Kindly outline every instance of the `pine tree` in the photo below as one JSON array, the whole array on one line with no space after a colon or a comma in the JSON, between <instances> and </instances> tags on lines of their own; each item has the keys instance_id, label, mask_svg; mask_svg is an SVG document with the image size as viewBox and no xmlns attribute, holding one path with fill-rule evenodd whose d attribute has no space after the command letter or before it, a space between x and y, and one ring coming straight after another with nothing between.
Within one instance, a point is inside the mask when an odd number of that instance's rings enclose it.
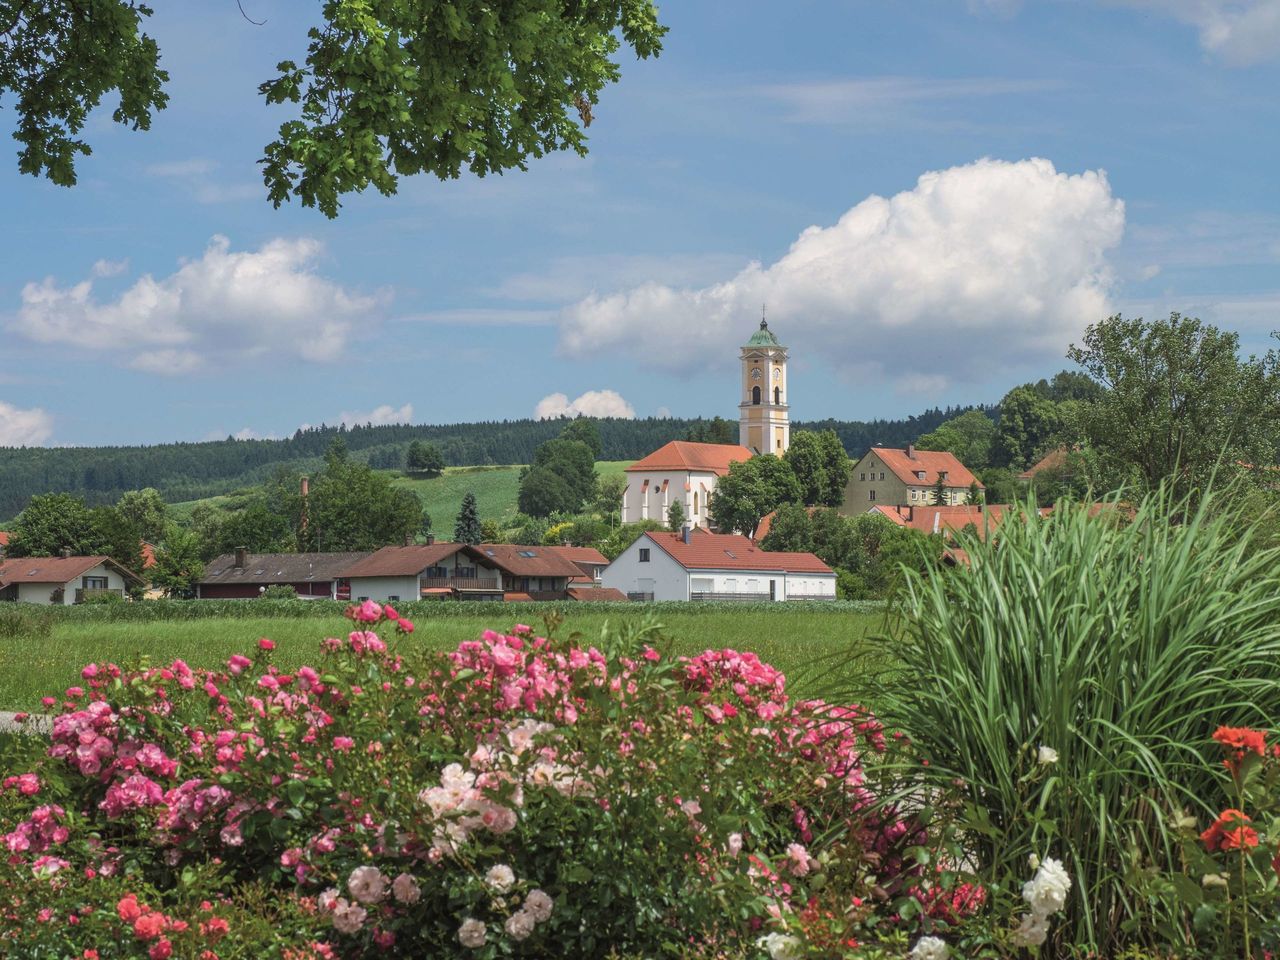
<instances>
[{"instance_id":1,"label":"pine tree","mask_svg":"<svg viewBox=\"0 0 1280 960\"><path fill-rule=\"evenodd\" d=\"M939 473L933 488L933 504L945 504L946 489L943 477L941 473Z\"/></svg>"},{"instance_id":2,"label":"pine tree","mask_svg":"<svg viewBox=\"0 0 1280 960\"><path fill-rule=\"evenodd\" d=\"M455 543L476 544L482 542L482 530L477 510L476 500L473 493L468 492L465 496L457 516L453 538Z\"/></svg>"}]
</instances>

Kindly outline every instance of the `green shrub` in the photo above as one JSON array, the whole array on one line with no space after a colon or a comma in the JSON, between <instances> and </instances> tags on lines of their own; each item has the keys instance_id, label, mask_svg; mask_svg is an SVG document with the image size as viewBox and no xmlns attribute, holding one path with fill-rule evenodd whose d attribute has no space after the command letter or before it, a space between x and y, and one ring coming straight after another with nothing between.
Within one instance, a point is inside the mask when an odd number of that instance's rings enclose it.
<instances>
[{"instance_id":1,"label":"green shrub","mask_svg":"<svg viewBox=\"0 0 1280 960\"><path fill-rule=\"evenodd\" d=\"M1187 810L1197 817L1207 813L1215 779L1201 754L1217 725L1272 727L1280 711L1280 590L1275 577L1280 551L1258 544L1223 496L1209 496L1195 510L1153 494L1127 520L1125 508L1063 503L1046 519L1033 512L1004 524L991 543L962 539L973 565L941 578L908 571L901 599L902 627L882 640L892 660L904 665L869 701L888 726L909 735L922 762L913 771L928 798L951 797L977 870L988 885L1006 885L1025 874L1028 853L1062 858L1074 881L1069 917L1058 935L1108 956L1123 943L1151 944L1164 931L1189 928L1135 891L1141 874L1178 872L1178 844L1171 825ZM1037 758L1041 745L1057 751L1056 762Z\"/></svg>"},{"instance_id":2,"label":"green shrub","mask_svg":"<svg viewBox=\"0 0 1280 960\"><path fill-rule=\"evenodd\" d=\"M295 588L286 584L273 584L261 592L259 600L297 600L297 592Z\"/></svg>"}]
</instances>

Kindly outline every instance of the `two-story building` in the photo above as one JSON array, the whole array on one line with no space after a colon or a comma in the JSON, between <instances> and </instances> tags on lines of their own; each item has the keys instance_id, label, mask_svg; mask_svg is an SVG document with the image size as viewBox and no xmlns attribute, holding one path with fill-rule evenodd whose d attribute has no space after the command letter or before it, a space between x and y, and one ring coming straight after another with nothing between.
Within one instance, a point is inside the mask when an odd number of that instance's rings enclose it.
<instances>
[{"instance_id":1,"label":"two-story building","mask_svg":"<svg viewBox=\"0 0 1280 960\"><path fill-rule=\"evenodd\" d=\"M969 502L971 488L984 489L974 475L950 452L919 450L909 443L905 449L873 447L852 467L840 512L847 516L855 516L879 506L922 506L935 504L939 480L942 487L941 505L962 505Z\"/></svg>"},{"instance_id":2,"label":"two-story building","mask_svg":"<svg viewBox=\"0 0 1280 960\"><path fill-rule=\"evenodd\" d=\"M454 543L431 543L424 545L385 547L346 567L340 574L353 601L405 602L422 598L447 598L489 600L503 600L502 572L478 547Z\"/></svg>"},{"instance_id":3,"label":"two-story building","mask_svg":"<svg viewBox=\"0 0 1280 960\"><path fill-rule=\"evenodd\" d=\"M747 537L734 534L716 534L688 526L680 533L646 532L611 563L602 576L603 586L621 591L633 600L736 600L753 601L830 600L836 597L836 573L812 553L766 552Z\"/></svg>"},{"instance_id":4,"label":"two-story building","mask_svg":"<svg viewBox=\"0 0 1280 960\"><path fill-rule=\"evenodd\" d=\"M196 596L200 599L257 599L268 587L283 586L291 588L298 597L305 599L349 599L342 573L354 564L369 556L368 552L253 554L239 547L232 553L219 556L207 564L202 578L196 586Z\"/></svg>"},{"instance_id":5,"label":"two-story building","mask_svg":"<svg viewBox=\"0 0 1280 960\"><path fill-rule=\"evenodd\" d=\"M558 552L561 548L528 545L483 543L476 547L486 561L500 572L502 585L508 600L560 600L569 598L570 584L582 577L582 571L576 563Z\"/></svg>"}]
</instances>

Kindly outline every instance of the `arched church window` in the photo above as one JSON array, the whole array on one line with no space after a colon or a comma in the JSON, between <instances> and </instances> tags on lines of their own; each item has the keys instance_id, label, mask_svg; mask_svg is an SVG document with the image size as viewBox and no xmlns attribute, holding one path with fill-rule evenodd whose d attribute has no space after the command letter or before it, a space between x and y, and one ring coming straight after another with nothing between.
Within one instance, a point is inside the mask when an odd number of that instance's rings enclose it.
<instances>
[{"instance_id":1,"label":"arched church window","mask_svg":"<svg viewBox=\"0 0 1280 960\"><path fill-rule=\"evenodd\" d=\"M761 403L761 390L759 386L753 386L752 391L752 400L753 404L758 405Z\"/></svg>"},{"instance_id":2,"label":"arched church window","mask_svg":"<svg viewBox=\"0 0 1280 960\"><path fill-rule=\"evenodd\" d=\"M780 404L781 402L780 396L781 396L780 388L775 386L774 389L774 404Z\"/></svg>"}]
</instances>

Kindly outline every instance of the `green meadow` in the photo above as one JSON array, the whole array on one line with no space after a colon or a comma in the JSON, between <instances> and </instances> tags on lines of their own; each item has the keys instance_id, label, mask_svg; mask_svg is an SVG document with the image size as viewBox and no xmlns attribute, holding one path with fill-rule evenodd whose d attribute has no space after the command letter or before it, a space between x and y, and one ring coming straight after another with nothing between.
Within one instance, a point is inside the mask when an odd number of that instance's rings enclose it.
<instances>
[{"instance_id":1,"label":"green meadow","mask_svg":"<svg viewBox=\"0 0 1280 960\"><path fill-rule=\"evenodd\" d=\"M48 637L0 636L0 709L23 710L39 709L40 699L78 683L81 666L90 661L112 661L126 666L147 657L153 664L182 658L195 667L217 667L235 652L251 653L259 637L268 637L276 643L275 662L289 670L315 658L321 638L346 635L351 625L338 615L297 618L216 617L184 620L118 621L57 618ZM690 606L688 610L663 609L651 615L662 625L672 653L691 654L709 648L729 647L750 651L787 672L793 691L803 693L851 669L868 650L867 637L882 630L884 613L780 606L777 612L756 606L742 610ZM461 641L478 637L486 628L503 629L523 621L541 630L545 609L522 607L498 617L488 612L469 615L453 609L436 617L415 612L416 632L399 643L409 649L449 649ZM616 612L600 609L569 614L558 628L560 637L577 632L589 641L600 634L608 622L642 619L646 611L619 605Z\"/></svg>"}]
</instances>

